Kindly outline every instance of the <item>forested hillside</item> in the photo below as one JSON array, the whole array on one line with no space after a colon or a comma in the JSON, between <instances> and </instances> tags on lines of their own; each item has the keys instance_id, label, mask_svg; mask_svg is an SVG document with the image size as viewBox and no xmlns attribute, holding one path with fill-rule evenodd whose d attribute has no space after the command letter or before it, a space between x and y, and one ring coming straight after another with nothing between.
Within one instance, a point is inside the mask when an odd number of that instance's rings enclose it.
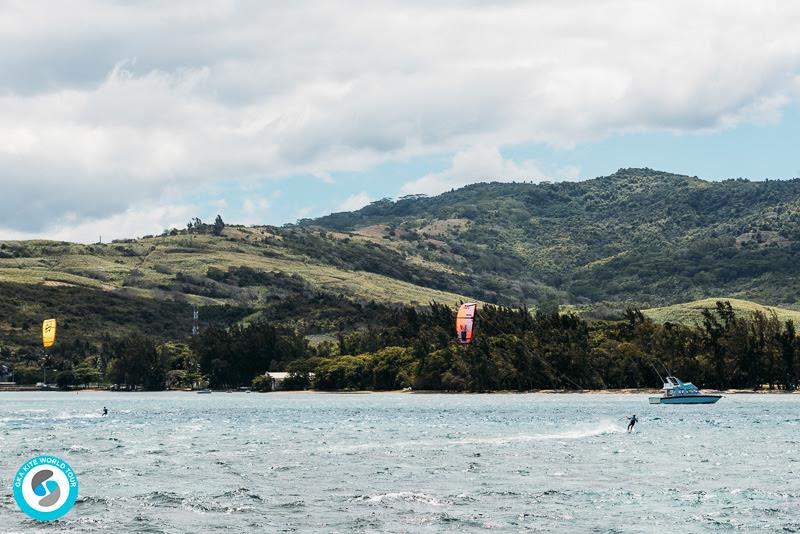
<instances>
[{"instance_id":1,"label":"forested hillside","mask_svg":"<svg viewBox=\"0 0 800 534\"><path fill-rule=\"evenodd\" d=\"M662 305L720 295L732 296L774 304L794 305L800 296L800 279L797 275L800 258L800 180L754 182L739 180L713 182L646 169L622 169L612 176L579 182L532 184L489 183L473 185L432 198L410 197L396 201L382 200L358 211L302 221L303 227L317 227L371 237L409 255L458 271L472 290L465 292L496 302L533 304L551 297L564 302L626 301L644 305Z\"/></svg>"},{"instance_id":2,"label":"forested hillside","mask_svg":"<svg viewBox=\"0 0 800 534\"><path fill-rule=\"evenodd\" d=\"M323 377L327 358L368 353L397 345L414 351L401 383L448 383L417 375L428 355L448 347L440 316L436 339L423 348L415 341L398 339L391 324L435 301L451 310L462 299L542 312L537 322L496 334L516 336L512 345L537 360L542 339L529 336L527 328L547 327L569 347L572 328L580 329L580 358L597 357L626 309L642 309L655 325L677 323L701 329L706 312L717 309L717 300L728 299L738 318L770 329L775 352L800 307L800 180L712 182L645 169L624 169L608 177L568 183L482 183L430 198L417 196L378 201L362 209L278 227L225 225L221 217L212 225L193 218L184 229L165 229L162 235L91 245L45 241L0 241L0 365L22 369L20 376L35 377L44 364L39 343L42 318L59 319L59 343L52 355L57 370L81 369L128 381L131 376L150 376L147 384L159 383L145 369L184 372L183 383L198 383L198 376L218 385L248 383L253 372L284 369L295 361L314 366ZM581 379L564 368L561 374L526 383L531 387L565 387L565 375L583 388L633 382L604 375ZM694 330L696 354L685 354L716 385L745 383L708 370L709 349L701 331ZM199 307L201 336L191 341L192 308ZM547 322L559 308L573 319L555 326ZM487 386L465 380L459 388L514 387L511 382ZM150 347L147 367L136 356L137 347ZM769 381L778 380L774 353L770 353ZM638 366L656 354L645 343ZM455 377L464 361L439 370ZM624 356L625 345L615 346L613 358ZM350 336L373 341L352 345ZM523 371L514 380L534 380ZM659 330L667 339L675 330Z\"/></svg>"},{"instance_id":3,"label":"forested hillside","mask_svg":"<svg viewBox=\"0 0 800 534\"><path fill-rule=\"evenodd\" d=\"M67 330L79 316L83 336L96 339L110 332L145 329L165 338L190 330L191 305L200 305L202 320L230 324L259 317L299 326L309 335L363 326L359 307L370 303L423 305L431 300L451 304L466 298L503 305L550 309L565 305L589 317L614 318L626 307L658 307L711 297L748 299L764 304L796 307L800 293L800 243L800 180L755 182L741 180L713 182L645 169L626 169L606 178L553 184L501 183L477 184L431 198L418 196L376 202L361 210L278 227L214 226L195 219L184 228L167 230L162 235L105 244L83 245L42 241L0 243L0 331L7 344L33 344L38 321L47 313L62 317Z\"/></svg>"}]
</instances>

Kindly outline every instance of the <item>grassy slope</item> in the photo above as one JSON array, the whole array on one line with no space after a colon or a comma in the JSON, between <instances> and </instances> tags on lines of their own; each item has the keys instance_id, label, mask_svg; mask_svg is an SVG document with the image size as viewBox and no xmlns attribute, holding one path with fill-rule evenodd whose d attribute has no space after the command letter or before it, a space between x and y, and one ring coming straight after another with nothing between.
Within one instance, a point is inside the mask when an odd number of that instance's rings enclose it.
<instances>
[{"instance_id":1,"label":"grassy slope","mask_svg":"<svg viewBox=\"0 0 800 534\"><path fill-rule=\"evenodd\" d=\"M455 302L469 297L449 292L435 290L374 273L348 270L316 262L313 258L296 255L261 244L257 246L246 241L236 241L204 235L146 238L132 243L88 246L45 242L18 242L14 244L25 246L29 243L32 256L20 258L0 258L0 281L46 285L69 284L82 287L116 292L122 288L144 297L165 296L162 292L174 285L176 272L204 278L209 268L226 270L230 267L246 266L260 271L279 272L300 276L315 288L362 300L375 300L388 303L426 303L433 299L442 302ZM185 292L186 297L201 304L233 302L230 298L210 298Z\"/></svg>"},{"instance_id":2,"label":"grassy slope","mask_svg":"<svg viewBox=\"0 0 800 534\"><path fill-rule=\"evenodd\" d=\"M426 304L431 301L454 303L469 297L425 287L372 272L357 271L322 263L309 256L263 242L264 229L245 229L231 228L223 238L207 235L156 237L122 243L87 245L42 241L0 243L0 250L6 255L0 260L0 345L27 345L37 338L41 320L54 315L62 321L62 334L98 339L104 334L140 328L162 337L179 337L190 329L191 304L205 306L200 316L206 319L240 320L257 318L267 306L294 298L316 299L315 294L330 295L325 307L336 306L337 299L345 298L357 302L375 301L387 304ZM234 283L218 282L207 277L209 269L226 270L243 266L263 273L283 273L270 284L241 287ZM309 323L322 323L322 329L336 327L332 321L319 321L308 309L292 304L283 316L296 322L307 316Z\"/></svg>"},{"instance_id":3,"label":"grassy slope","mask_svg":"<svg viewBox=\"0 0 800 534\"><path fill-rule=\"evenodd\" d=\"M662 307L643 310L644 314L655 321L661 323L669 322L693 325L702 323L702 311L714 309L717 301L729 301L737 314L746 315L751 314L757 310L767 314L775 313L781 321L792 320L796 323L800 323L800 311L782 308L767 306L744 300L725 298L708 298L691 302Z\"/></svg>"}]
</instances>

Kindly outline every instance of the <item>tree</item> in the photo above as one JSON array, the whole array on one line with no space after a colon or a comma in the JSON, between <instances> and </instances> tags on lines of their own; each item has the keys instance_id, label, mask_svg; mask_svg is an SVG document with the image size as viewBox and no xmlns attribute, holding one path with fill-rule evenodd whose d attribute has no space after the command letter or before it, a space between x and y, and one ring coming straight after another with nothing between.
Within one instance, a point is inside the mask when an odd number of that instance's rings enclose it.
<instances>
[{"instance_id":1,"label":"tree","mask_svg":"<svg viewBox=\"0 0 800 534\"><path fill-rule=\"evenodd\" d=\"M204 233L204 230L207 229L208 225L204 223L200 218L194 216L187 224L187 229L188 233Z\"/></svg>"},{"instance_id":2,"label":"tree","mask_svg":"<svg viewBox=\"0 0 800 534\"><path fill-rule=\"evenodd\" d=\"M213 227L213 234L217 236L221 235L225 227L225 223L223 221L222 217L218 214L214 222Z\"/></svg>"},{"instance_id":3,"label":"tree","mask_svg":"<svg viewBox=\"0 0 800 534\"><path fill-rule=\"evenodd\" d=\"M200 367L196 356L188 344L181 342L169 341L158 346L158 351L169 370L181 370L191 372L199 372Z\"/></svg>"},{"instance_id":4,"label":"tree","mask_svg":"<svg viewBox=\"0 0 800 534\"><path fill-rule=\"evenodd\" d=\"M398 347L387 347L372 355L370 363L372 374L372 388L382 390L391 390L411 386L416 372L417 363L413 356L410 348Z\"/></svg>"},{"instance_id":5,"label":"tree","mask_svg":"<svg viewBox=\"0 0 800 534\"><path fill-rule=\"evenodd\" d=\"M69 389L69 387L75 384L75 376L72 370L66 370L61 372L57 375L56 382L60 389Z\"/></svg>"},{"instance_id":6,"label":"tree","mask_svg":"<svg viewBox=\"0 0 800 534\"><path fill-rule=\"evenodd\" d=\"M785 329L780 335L781 352L783 368L783 385L785 390L794 390L797 386L797 371L796 367L797 345L797 336L795 327L792 319L785 322Z\"/></svg>"},{"instance_id":7,"label":"tree","mask_svg":"<svg viewBox=\"0 0 800 534\"><path fill-rule=\"evenodd\" d=\"M559 313L560 306L557 298L551 295L541 300L537 308L540 313L551 315Z\"/></svg>"},{"instance_id":8,"label":"tree","mask_svg":"<svg viewBox=\"0 0 800 534\"><path fill-rule=\"evenodd\" d=\"M251 385L253 390L260 392L268 392L272 391L272 377L268 374L256 376L252 381Z\"/></svg>"},{"instance_id":9,"label":"tree","mask_svg":"<svg viewBox=\"0 0 800 534\"><path fill-rule=\"evenodd\" d=\"M73 369L76 383L84 385L91 383L96 383L100 381L100 372L90 361L84 361Z\"/></svg>"},{"instance_id":10,"label":"tree","mask_svg":"<svg viewBox=\"0 0 800 534\"><path fill-rule=\"evenodd\" d=\"M112 383L130 386L136 386L140 385L149 390L163 390L166 383L166 355L158 350L153 339L136 332L115 341L113 349L114 357L109 364L107 372L108 380Z\"/></svg>"},{"instance_id":11,"label":"tree","mask_svg":"<svg viewBox=\"0 0 800 534\"><path fill-rule=\"evenodd\" d=\"M40 366L29 363L20 362L15 364L13 368L14 374L14 379L17 384L34 384L42 380L43 374L42 369Z\"/></svg>"},{"instance_id":12,"label":"tree","mask_svg":"<svg viewBox=\"0 0 800 534\"><path fill-rule=\"evenodd\" d=\"M713 385L719 388L729 387L729 380L726 365L726 346L724 341L729 333L735 330L741 331L737 324L735 314L730 303L718 301L713 312L706 309L702 310L704 334L706 347L711 357L714 369L713 376Z\"/></svg>"}]
</instances>

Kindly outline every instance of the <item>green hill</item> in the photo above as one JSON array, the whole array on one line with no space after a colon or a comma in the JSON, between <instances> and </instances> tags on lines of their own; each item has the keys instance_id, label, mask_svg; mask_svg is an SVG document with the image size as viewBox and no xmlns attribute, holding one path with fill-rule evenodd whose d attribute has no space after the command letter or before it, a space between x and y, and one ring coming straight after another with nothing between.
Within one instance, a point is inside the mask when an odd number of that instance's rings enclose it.
<instances>
[{"instance_id":1,"label":"green hill","mask_svg":"<svg viewBox=\"0 0 800 534\"><path fill-rule=\"evenodd\" d=\"M0 242L0 340L9 345L32 344L42 317L63 317L63 330L95 339L126 329L143 330L165 338L176 338L191 329L191 305L200 305L202 320L229 324L261 317L300 328L306 334L323 336L366 325L380 307L437 301L451 305L464 298L514 306L569 305L576 309L620 310L627 306L650 308L652 317L691 317L691 312L670 305L716 294L788 307L800 306L800 180L752 182L743 180L716 182L645 169L623 169L611 176L581 182L549 183L480 183L433 197L416 196L378 201L358 211L335 214L282 227L227 226L219 237L210 225L108 244L83 245L46 241Z\"/></svg>"},{"instance_id":2,"label":"green hill","mask_svg":"<svg viewBox=\"0 0 800 534\"><path fill-rule=\"evenodd\" d=\"M800 297L800 241L800 180L752 182L744 180L714 182L646 169L623 169L611 176L578 182L532 184L524 183L487 183L473 185L432 198L413 196L396 201L382 200L360 210L301 222L301 226L345 232L395 249L425 265L440 265L459 273L464 291L489 301L533 304L552 297L563 303L624 302L654 307L720 294L784 305L795 305Z\"/></svg>"},{"instance_id":3,"label":"green hill","mask_svg":"<svg viewBox=\"0 0 800 534\"><path fill-rule=\"evenodd\" d=\"M201 320L229 323L261 317L294 324L311 335L361 325L365 314L363 307L374 301L381 304L425 304L431 301L455 303L468 297L403 280L403 272L391 276L361 269L331 257L320 259L299 253L296 246L285 246L293 233L278 229L227 227L221 236L194 234L154 237L100 245L84 245L48 241L0 242L0 345L25 345L35 343L42 318L54 316L62 319L60 331L71 336L94 339L136 329L168 338L181 338L191 329L191 306L201 306Z\"/></svg>"},{"instance_id":4,"label":"green hill","mask_svg":"<svg viewBox=\"0 0 800 534\"><path fill-rule=\"evenodd\" d=\"M737 315L746 318L750 318L754 312L761 312L769 316L774 313L781 322L791 320L800 325L800 311L762 305L745 300L722 298L710 298L701 300L657 308L643 310L644 315L659 323L678 323L691 326L702 323L702 314L703 310L714 311L717 301L725 301L730 302L733 309Z\"/></svg>"}]
</instances>

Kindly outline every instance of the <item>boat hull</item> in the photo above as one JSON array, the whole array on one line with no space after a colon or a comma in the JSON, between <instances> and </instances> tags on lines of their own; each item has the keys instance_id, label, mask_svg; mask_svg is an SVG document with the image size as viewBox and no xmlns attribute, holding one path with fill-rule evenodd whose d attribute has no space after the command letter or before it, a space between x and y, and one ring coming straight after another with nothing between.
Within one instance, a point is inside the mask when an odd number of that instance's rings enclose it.
<instances>
[{"instance_id":1,"label":"boat hull","mask_svg":"<svg viewBox=\"0 0 800 534\"><path fill-rule=\"evenodd\" d=\"M719 395L692 395L690 396L655 397L650 397L649 402L652 404L712 404L717 402L723 396Z\"/></svg>"}]
</instances>

